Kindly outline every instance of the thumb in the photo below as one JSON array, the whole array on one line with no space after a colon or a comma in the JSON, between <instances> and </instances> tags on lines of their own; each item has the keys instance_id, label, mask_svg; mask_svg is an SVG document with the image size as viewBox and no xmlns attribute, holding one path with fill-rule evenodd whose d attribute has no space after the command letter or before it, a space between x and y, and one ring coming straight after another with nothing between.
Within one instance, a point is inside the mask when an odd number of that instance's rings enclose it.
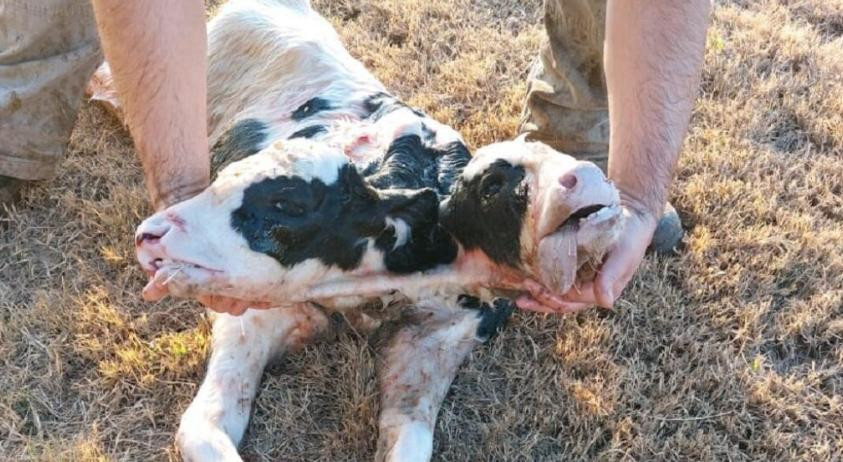
<instances>
[{"instance_id":1,"label":"thumb","mask_svg":"<svg viewBox=\"0 0 843 462\"><path fill-rule=\"evenodd\" d=\"M611 308L626 286L630 282L640 263L643 257L644 252L637 249L624 249L619 247L611 251L601 268L595 280L594 287L595 299L600 307Z\"/></svg>"}]
</instances>

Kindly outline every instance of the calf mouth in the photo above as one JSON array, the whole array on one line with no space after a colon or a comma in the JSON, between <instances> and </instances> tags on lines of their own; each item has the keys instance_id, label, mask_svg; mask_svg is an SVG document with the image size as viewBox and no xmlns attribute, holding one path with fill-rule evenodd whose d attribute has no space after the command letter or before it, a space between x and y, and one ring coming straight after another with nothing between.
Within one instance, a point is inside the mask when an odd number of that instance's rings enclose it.
<instances>
[{"instance_id":1,"label":"calf mouth","mask_svg":"<svg viewBox=\"0 0 843 462\"><path fill-rule=\"evenodd\" d=\"M557 228L557 232L567 227L573 227L578 228L580 224L590 221L598 220L602 216L601 212L611 210L608 205L600 204L594 204L576 210L565 220Z\"/></svg>"},{"instance_id":2,"label":"calf mouth","mask_svg":"<svg viewBox=\"0 0 843 462\"><path fill-rule=\"evenodd\" d=\"M164 268L170 268L174 267L179 268L188 268L201 269L213 272L222 272L222 270L215 269L198 264L187 260L166 258L156 258L145 265L143 265L143 268L150 277L154 277L158 271Z\"/></svg>"},{"instance_id":3,"label":"calf mouth","mask_svg":"<svg viewBox=\"0 0 843 462\"><path fill-rule=\"evenodd\" d=\"M537 275L544 286L552 292L559 294L567 292L576 283L578 272L585 267L599 265L606 253L618 238L623 214L619 204L592 204L578 209L564 220L550 233L540 239L536 264ZM581 280L584 276L593 277L594 271L587 271L580 275Z\"/></svg>"},{"instance_id":4,"label":"calf mouth","mask_svg":"<svg viewBox=\"0 0 843 462\"><path fill-rule=\"evenodd\" d=\"M615 221L621 216L621 210L618 204L593 204L578 209L572 213L563 221L559 225L554 231L542 237L542 239L562 233L580 233L580 231L586 230L602 224Z\"/></svg>"}]
</instances>

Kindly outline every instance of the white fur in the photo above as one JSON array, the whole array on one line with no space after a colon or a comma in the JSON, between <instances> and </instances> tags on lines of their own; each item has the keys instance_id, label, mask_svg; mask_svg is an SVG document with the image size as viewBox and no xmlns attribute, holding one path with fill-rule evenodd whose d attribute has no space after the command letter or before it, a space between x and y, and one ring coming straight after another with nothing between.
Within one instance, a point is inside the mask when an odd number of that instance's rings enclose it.
<instances>
[{"instance_id":1,"label":"white fur","mask_svg":"<svg viewBox=\"0 0 843 462\"><path fill-rule=\"evenodd\" d=\"M414 309L423 321L405 326L394 335L382 356L382 366L379 372L381 387L381 411L379 423L378 461L426 461L431 457L433 430L439 409L459 366L467 355L481 341L475 338L480 319L475 312L458 307L452 299L441 298L435 301L429 299L416 305Z\"/></svg>"},{"instance_id":2,"label":"white fur","mask_svg":"<svg viewBox=\"0 0 843 462\"><path fill-rule=\"evenodd\" d=\"M349 55L331 25L303 1L233 0L224 5L218 14L209 24L209 74L216 78L209 80L210 141L212 146L230 123L250 116L277 122L279 135L285 138L296 130L295 123L287 118L290 113L315 95L326 96L335 101L352 100L362 94L370 94L385 90L383 86L356 60ZM343 114L331 112L313 118L314 122L343 119Z\"/></svg>"},{"instance_id":3,"label":"white fur","mask_svg":"<svg viewBox=\"0 0 843 462\"><path fill-rule=\"evenodd\" d=\"M282 176L297 177L307 181L317 179L328 185L335 183L339 169L348 164L348 159L339 147L303 139L292 139L275 142L258 153L230 165L220 171L213 187L219 195L230 195L232 190L244 189L250 185L264 179Z\"/></svg>"}]
</instances>

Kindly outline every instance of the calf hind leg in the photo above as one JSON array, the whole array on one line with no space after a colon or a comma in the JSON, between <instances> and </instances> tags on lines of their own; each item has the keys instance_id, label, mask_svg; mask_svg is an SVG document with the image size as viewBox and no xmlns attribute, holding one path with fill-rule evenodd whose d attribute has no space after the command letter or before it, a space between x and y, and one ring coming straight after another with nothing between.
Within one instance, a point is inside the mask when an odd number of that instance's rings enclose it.
<instances>
[{"instance_id":1,"label":"calf hind leg","mask_svg":"<svg viewBox=\"0 0 843 462\"><path fill-rule=\"evenodd\" d=\"M237 449L249 420L253 401L264 367L272 358L298 347L313 340L329 326L328 320L322 312L305 303L289 307L264 310L249 310L241 316L217 315L213 321L212 340L212 351L205 378L196 396L182 416L175 441L185 461L240 461Z\"/></svg>"},{"instance_id":2,"label":"calf hind leg","mask_svg":"<svg viewBox=\"0 0 843 462\"><path fill-rule=\"evenodd\" d=\"M493 335L507 319L514 306L510 300L497 299L490 305L472 297L460 297L459 301L450 303L451 307L423 303L414 307L399 323L397 330L390 338L380 360L379 373L381 400L377 461L427 461L432 457L433 432L439 408L461 363L473 348Z\"/></svg>"}]
</instances>

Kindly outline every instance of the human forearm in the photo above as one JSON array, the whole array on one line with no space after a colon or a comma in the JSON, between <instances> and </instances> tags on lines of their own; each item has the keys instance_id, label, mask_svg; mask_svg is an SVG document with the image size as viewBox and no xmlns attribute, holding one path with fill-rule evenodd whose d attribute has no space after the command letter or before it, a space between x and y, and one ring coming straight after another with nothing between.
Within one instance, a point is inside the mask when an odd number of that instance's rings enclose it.
<instances>
[{"instance_id":1,"label":"human forearm","mask_svg":"<svg viewBox=\"0 0 843 462\"><path fill-rule=\"evenodd\" d=\"M605 64L609 99L610 137L609 176L617 185L629 206L638 208L656 218L660 215L687 127L699 83L710 3L706 0L649 0L645 1L609 0L607 9Z\"/></svg>"},{"instance_id":2,"label":"human forearm","mask_svg":"<svg viewBox=\"0 0 843 462\"><path fill-rule=\"evenodd\" d=\"M206 43L204 2L193 0L176 1L160 0L126 1L122 0L93 0L94 7L102 44L125 112L126 119L144 169L146 182L154 206L159 209L192 196L206 186L209 180L209 163L206 122Z\"/></svg>"},{"instance_id":3,"label":"human forearm","mask_svg":"<svg viewBox=\"0 0 843 462\"><path fill-rule=\"evenodd\" d=\"M557 301L548 297L520 302L522 307L542 311L572 312L596 304L607 308L612 306L630 281L643 258L661 216L667 192L686 130L698 87L704 47L709 7L708 0L671 1L667 0L609 0L607 10L605 64L609 101L610 131L609 175L620 191L625 219L619 239L606 256L593 281L583 281Z\"/></svg>"}]
</instances>

